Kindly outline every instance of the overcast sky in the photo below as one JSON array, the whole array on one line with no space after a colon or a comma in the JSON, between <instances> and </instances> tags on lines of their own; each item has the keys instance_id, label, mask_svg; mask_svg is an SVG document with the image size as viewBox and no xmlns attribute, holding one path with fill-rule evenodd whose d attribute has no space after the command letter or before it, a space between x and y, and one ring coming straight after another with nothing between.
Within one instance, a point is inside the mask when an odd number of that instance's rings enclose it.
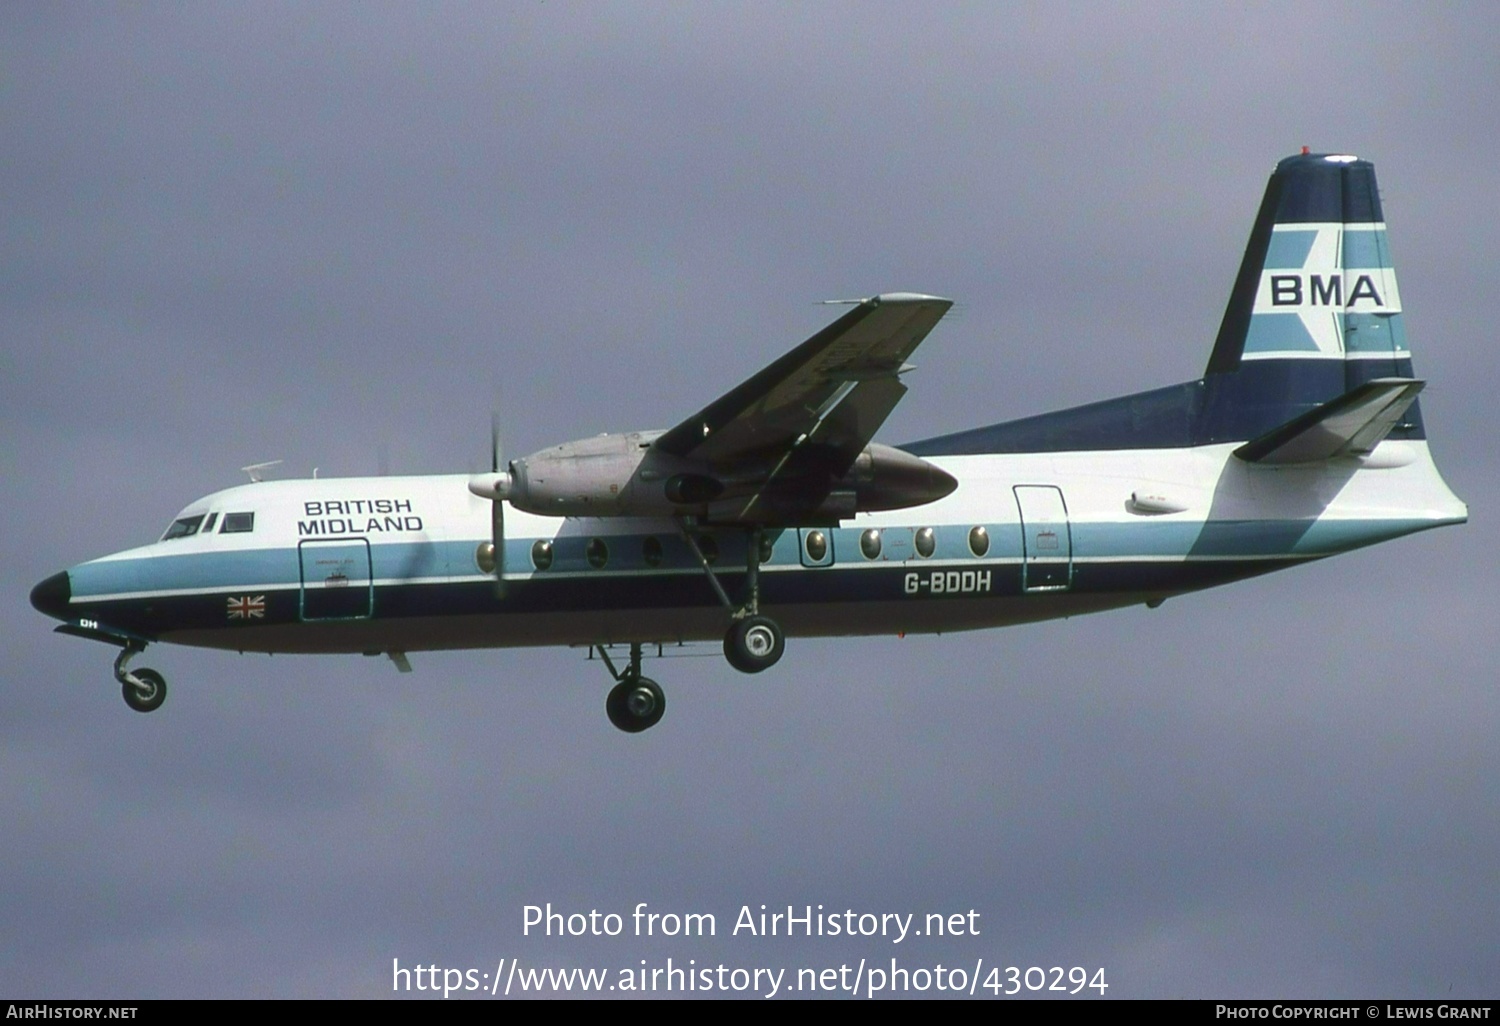
<instances>
[{"instance_id":1,"label":"overcast sky","mask_svg":"<svg viewBox=\"0 0 1500 1026\"><path fill-rule=\"evenodd\" d=\"M1110 996L1498 996L1500 977L1495 418L1500 9L1492 5L1267 4L1222 13L1215 5L548 4L9 4L0 9L0 398L5 670L0 671L0 997L386 996L393 962L491 971L501 957L536 966L833 967L856 964L1104 967ZM605 672L570 649L413 655L414 675L360 656L265 658L160 646L142 660L168 676L172 698L149 718L124 708L105 646L61 636L26 601L34 582L81 560L152 540L184 504L242 480L240 465L282 458L284 476L467 471L485 465L492 408L513 454L602 431L669 427L833 319L817 300L914 289L959 302L919 352L909 394L879 437L897 443L1197 377L1203 370L1268 172L1302 145L1363 155L1377 164L1433 451L1472 523L1146 609L973 635L792 642L774 671L745 678L714 657L653 664L671 702L659 728L626 737L604 719ZM883 913L978 912L979 937L761 940L729 934L741 905ZM688 941L523 937L523 906L550 902L561 911L715 913L719 936Z\"/></svg>"}]
</instances>

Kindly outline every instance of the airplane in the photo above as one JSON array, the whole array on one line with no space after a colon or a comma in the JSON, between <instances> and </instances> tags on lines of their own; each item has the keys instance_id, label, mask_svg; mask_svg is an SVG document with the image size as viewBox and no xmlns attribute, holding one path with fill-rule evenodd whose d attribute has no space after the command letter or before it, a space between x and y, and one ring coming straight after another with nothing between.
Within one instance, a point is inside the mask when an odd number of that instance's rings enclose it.
<instances>
[{"instance_id":1,"label":"airplane","mask_svg":"<svg viewBox=\"0 0 1500 1026\"><path fill-rule=\"evenodd\" d=\"M782 658L786 637L930 633L997 627L1143 604L1285 568L1468 518L1467 508L1443 482L1429 452L1373 165L1352 155L1302 152L1279 162L1269 180L1202 379L894 447L872 438L907 390L908 359L951 307L949 299L897 291L857 301L833 323L674 427L581 439L502 462L494 432L487 474L261 481L261 475L184 507L157 542L76 565L35 585L30 601L65 633L118 646L113 672L129 708L149 713L166 699L163 676L129 664L149 643L168 642L245 652L385 654L404 672L412 651L542 645L588 646L613 678L605 706L611 724L631 734L655 726L666 709L663 688L642 673L643 656L685 643L721 640L726 660L740 672L761 673Z\"/></svg>"}]
</instances>

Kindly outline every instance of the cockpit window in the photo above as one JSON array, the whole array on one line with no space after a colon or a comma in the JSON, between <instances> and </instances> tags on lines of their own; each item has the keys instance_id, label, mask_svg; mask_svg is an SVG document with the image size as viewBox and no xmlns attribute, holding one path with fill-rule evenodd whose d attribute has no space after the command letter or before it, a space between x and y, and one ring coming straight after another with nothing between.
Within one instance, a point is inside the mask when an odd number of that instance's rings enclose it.
<instances>
[{"instance_id":1,"label":"cockpit window","mask_svg":"<svg viewBox=\"0 0 1500 1026\"><path fill-rule=\"evenodd\" d=\"M254 531L254 512L241 512L239 513L229 513L225 515L221 533L246 533Z\"/></svg>"},{"instance_id":2,"label":"cockpit window","mask_svg":"<svg viewBox=\"0 0 1500 1026\"><path fill-rule=\"evenodd\" d=\"M181 518L174 521L163 536L163 541L187 537L197 533L201 524L204 519L204 515L199 515Z\"/></svg>"},{"instance_id":3,"label":"cockpit window","mask_svg":"<svg viewBox=\"0 0 1500 1026\"><path fill-rule=\"evenodd\" d=\"M201 527L202 533L210 533L214 528L218 516L218 512L211 512Z\"/></svg>"}]
</instances>

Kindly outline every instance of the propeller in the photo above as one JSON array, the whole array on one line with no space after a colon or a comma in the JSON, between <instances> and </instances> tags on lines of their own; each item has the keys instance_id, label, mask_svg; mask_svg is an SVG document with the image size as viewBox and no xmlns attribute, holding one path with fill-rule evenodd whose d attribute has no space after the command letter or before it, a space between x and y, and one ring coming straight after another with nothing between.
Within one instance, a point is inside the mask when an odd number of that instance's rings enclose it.
<instances>
[{"instance_id":1,"label":"propeller","mask_svg":"<svg viewBox=\"0 0 1500 1026\"><path fill-rule=\"evenodd\" d=\"M504 528L504 504L510 493L512 478L509 468L501 470L502 460L498 418L492 416L491 435L491 472L486 475L477 475L470 478L468 488L472 494L491 500L491 548L495 581L495 592L498 597L503 597L505 589L504 572L505 567Z\"/></svg>"}]
</instances>

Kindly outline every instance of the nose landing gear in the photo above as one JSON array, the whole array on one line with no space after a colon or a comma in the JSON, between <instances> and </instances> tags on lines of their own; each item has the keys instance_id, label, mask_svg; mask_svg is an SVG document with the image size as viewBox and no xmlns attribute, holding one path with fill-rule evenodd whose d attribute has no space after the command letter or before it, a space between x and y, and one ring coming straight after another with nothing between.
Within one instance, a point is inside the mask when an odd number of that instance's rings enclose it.
<instances>
[{"instance_id":1,"label":"nose landing gear","mask_svg":"<svg viewBox=\"0 0 1500 1026\"><path fill-rule=\"evenodd\" d=\"M640 643L631 643L629 665L622 671L617 671L604 648L598 645L597 651L617 683L609 692L606 702L606 713L611 723L618 729L627 733L638 733L648 729L660 721L665 711L666 701L664 691L655 681L641 675L640 667L642 647Z\"/></svg>"},{"instance_id":2,"label":"nose landing gear","mask_svg":"<svg viewBox=\"0 0 1500 1026\"><path fill-rule=\"evenodd\" d=\"M129 661L144 649L144 645L138 642L130 642L125 645L114 663L114 675L121 684L123 699L130 708L138 712L149 713L159 708L166 699L166 684L163 676L153 669L144 668L133 671L127 669Z\"/></svg>"},{"instance_id":3,"label":"nose landing gear","mask_svg":"<svg viewBox=\"0 0 1500 1026\"><path fill-rule=\"evenodd\" d=\"M647 729L659 722L665 710L666 702L664 692L656 682L648 678L640 677L618 683L611 689L606 702L607 715L614 726L627 733L637 733Z\"/></svg>"}]
</instances>

